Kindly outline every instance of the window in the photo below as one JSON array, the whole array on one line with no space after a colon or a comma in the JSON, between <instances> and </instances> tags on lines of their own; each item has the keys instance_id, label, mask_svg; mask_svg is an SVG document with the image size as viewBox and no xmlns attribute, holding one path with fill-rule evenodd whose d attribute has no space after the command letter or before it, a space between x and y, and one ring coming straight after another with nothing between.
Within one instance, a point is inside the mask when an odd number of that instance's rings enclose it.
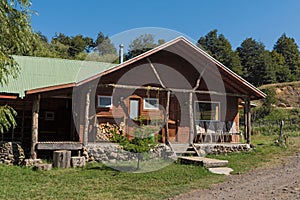
<instances>
[{"instance_id":1,"label":"window","mask_svg":"<svg viewBox=\"0 0 300 200\"><path fill-rule=\"evenodd\" d=\"M154 110L158 110L159 108L159 100L156 98L145 98L144 101L144 109Z\"/></svg>"},{"instance_id":2,"label":"window","mask_svg":"<svg viewBox=\"0 0 300 200\"><path fill-rule=\"evenodd\" d=\"M45 120L49 121L53 121L55 119L55 115L54 112L48 111L46 111L45 114Z\"/></svg>"},{"instance_id":3,"label":"window","mask_svg":"<svg viewBox=\"0 0 300 200\"><path fill-rule=\"evenodd\" d=\"M110 96L98 96L98 107L107 108L111 107L112 105L112 97Z\"/></svg>"},{"instance_id":4,"label":"window","mask_svg":"<svg viewBox=\"0 0 300 200\"><path fill-rule=\"evenodd\" d=\"M220 103L218 102L212 102L196 101L195 104L195 119L199 121L203 120L204 121L219 121L220 113Z\"/></svg>"}]
</instances>

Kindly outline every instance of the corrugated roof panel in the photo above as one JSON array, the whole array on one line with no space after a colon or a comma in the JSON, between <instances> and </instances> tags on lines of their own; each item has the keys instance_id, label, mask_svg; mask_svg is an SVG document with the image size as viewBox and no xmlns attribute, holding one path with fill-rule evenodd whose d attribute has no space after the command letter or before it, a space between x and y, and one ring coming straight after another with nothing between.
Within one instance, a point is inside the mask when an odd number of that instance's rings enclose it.
<instances>
[{"instance_id":1,"label":"corrugated roof panel","mask_svg":"<svg viewBox=\"0 0 300 200\"><path fill-rule=\"evenodd\" d=\"M54 58L35 57L23 56L14 56L14 59L18 62L20 69L20 73L17 79L9 78L9 84L1 87L0 92L7 93L12 93L19 94L20 98L25 96L25 91L30 90L52 86L74 83L81 81L105 71L106 70L115 66L116 64L86 61L70 60Z\"/></svg>"}]
</instances>

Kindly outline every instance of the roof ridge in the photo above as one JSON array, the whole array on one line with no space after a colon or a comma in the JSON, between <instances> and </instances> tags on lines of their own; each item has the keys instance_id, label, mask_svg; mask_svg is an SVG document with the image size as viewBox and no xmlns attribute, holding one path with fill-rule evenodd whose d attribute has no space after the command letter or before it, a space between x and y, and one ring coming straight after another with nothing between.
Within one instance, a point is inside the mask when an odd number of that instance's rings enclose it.
<instances>
[{"instance_id":1,"label":"roof ridge","mask_svg":"<svg viewBox=\"0 0 300 200\"><path fill-rule=\"evenodd\" d=\"M19 58L23 58L40 59L44 59L61 61L74 62L82 63L87 62L95 63L110 64L114 64L109 62L96 61L90 60L83 60L69 59L63 58L51 57L35 56L19 55L12 55L15 59L15 57ZM117 65L119 64L115 64L116 66Z\"/></svg>"}]
</instances>

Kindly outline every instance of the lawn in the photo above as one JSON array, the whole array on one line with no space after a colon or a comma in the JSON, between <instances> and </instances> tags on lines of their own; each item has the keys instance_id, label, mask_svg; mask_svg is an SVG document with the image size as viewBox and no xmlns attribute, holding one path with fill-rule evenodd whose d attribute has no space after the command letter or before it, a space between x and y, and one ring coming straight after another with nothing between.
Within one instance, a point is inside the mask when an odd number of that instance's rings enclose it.
<instances>
[{"instance_id":1,"label":"lawn","mask_svg":"<svg viewBox=\"0 0 300 200\"><path fill-rule=\"evenodd\" d=\"M54 169L50 171L34 171L29 168L14 166L8 166L0 165L0 174L1 178L0 187L1 188L0 199L165 199L193 189L201 188L205 188L215 183L221 182L226 180L226 176L210 174L206 169L198 166L182 165L174 163L166 167L157 171L145 173L129 173L116 171L100 164L88 164L85 168L71 169ZM229 165L237 172L243 173L256 167L267 165L275 161L284 156L289 155L296 151L300 151L300 139L290 138L289 146L286 148L280 146L274 145L275 136L269 136L257 135L253 139L257 149L247 153L237 153L213 157L222 158L229 160Z\"/></svg>"}]
</instances>

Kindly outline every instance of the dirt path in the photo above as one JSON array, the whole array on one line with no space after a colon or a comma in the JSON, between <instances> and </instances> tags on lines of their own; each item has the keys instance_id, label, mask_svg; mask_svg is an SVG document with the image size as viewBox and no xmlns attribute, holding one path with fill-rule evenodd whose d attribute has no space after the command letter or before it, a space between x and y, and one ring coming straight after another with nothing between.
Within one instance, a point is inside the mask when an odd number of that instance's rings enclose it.
<instances>
[{"instance_id":1,"label":"dirt path","mask_svg":"<svg viewBox=\"0 0 300 200\"><path fill-rule=\"evenodd\" d=\"M275 166L268 168L260 169L252 171L246 174L238 175L231 175L228 181L224 183L213 186L211 189L200 190L196 190L189 193L183 194L174 198L174 200L225 200L229 199L258 200L278 200L282 199L289 200L293 200L300 199L300 153L297 153L296 155L288 157L279 164Z\"/></svg>"}]
</instances>

